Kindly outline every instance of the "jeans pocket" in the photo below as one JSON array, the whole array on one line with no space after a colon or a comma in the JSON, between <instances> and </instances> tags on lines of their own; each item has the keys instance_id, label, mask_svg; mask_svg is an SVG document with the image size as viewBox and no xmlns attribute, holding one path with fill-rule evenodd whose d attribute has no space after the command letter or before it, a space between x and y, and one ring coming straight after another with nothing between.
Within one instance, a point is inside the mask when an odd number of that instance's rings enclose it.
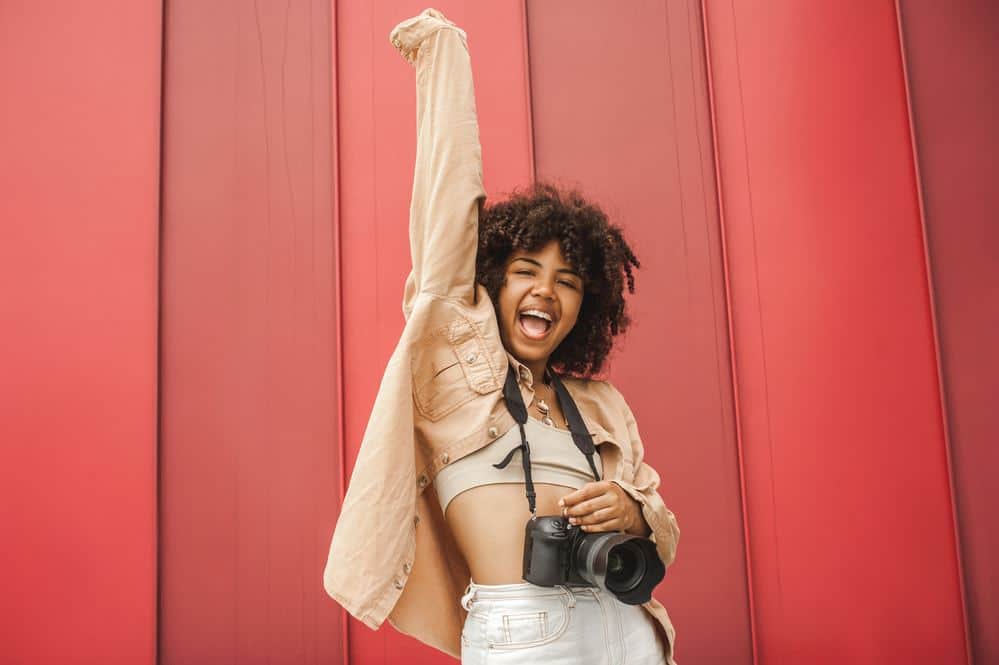
<instances>
[{"instance_id":1,"label":"jeans pocket","mask_svg":"<svg viewBox=\"0 0 999 665\"><path fill-rule=\"evenodd\" d=\"M571 617L571 609L566 603L559 601L556 604L527 611L499 611L492 614L486 628L486 636L489 650L517 650L549 644L559 639L568 629Z\"/></svg>"}]
</instances>

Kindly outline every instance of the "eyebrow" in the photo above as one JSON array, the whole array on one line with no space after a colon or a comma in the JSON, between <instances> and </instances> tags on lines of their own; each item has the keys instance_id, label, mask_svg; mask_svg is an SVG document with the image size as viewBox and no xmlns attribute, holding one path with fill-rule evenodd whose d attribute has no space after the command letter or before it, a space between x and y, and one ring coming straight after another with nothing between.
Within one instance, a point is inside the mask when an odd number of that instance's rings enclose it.
<instances>
[{"instance_id":1,"label":"eyebrow","mask_svg":"<svg viewBox=\"0 0 999 665\"><path fill-rule=\"evenodd\" d=\"M532 264L540 268L545 267L538 261L530 258L524 257L517 257L512 260L511 263L518 261L524 261ZM582 279L581 275L574 270L567 268L560 268L555 271L561 273L567 273Z\"/></svg>"}]
</instances>

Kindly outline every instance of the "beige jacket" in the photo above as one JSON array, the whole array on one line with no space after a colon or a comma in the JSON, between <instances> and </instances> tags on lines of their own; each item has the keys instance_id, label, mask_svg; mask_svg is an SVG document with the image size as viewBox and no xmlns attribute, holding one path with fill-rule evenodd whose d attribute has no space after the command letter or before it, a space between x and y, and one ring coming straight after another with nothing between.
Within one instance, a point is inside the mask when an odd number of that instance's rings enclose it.
<instances>
[{"instance_id":1,"label":"beige jacket","mask_svg":"<svg viewBox=\"0 0 999 665\"><path fill-rule=\"evenodd\" d=\"M406 282L403 305L407 321L400 340L386 367L335 530L324 575L324 589L354 616L375 630L387 617L395 628L455 657L460 655L460 634L465 615L459 601L471 574L447 527L432 484L439 468L483 447L515 425L501 394L509 364L518 371L525 404L533 398L533 376L502 345L493 306L484 288L474 282L479 206L485 197L471 67L465 33L435 10L430 9L395 26L389 40L416 69L418 142L410 216L410 235L413 269ZM620 393L606 381L566 379L565 383L589 427L602 460L605 478L618 484L641 505L661 559L669 566L674 558L679 532L675 519L658 493L659 475L643 460L643 447L633 415ZM659 622L671 648L675 633L664 607L654 599L642 606Z\"/></svg>"}]
</instances>

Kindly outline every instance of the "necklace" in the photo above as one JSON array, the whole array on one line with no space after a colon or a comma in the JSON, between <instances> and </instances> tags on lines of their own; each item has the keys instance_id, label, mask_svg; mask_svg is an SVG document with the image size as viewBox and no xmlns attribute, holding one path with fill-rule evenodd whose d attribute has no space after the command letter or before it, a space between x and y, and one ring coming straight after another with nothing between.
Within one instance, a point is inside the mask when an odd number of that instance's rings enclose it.
<instances>
[{"instance_id":1,"label":"necklace","mask_svg":"<svg viewBox=\"0 0 999 665\"><path fill-rule=\"evenodd\" d=\"M551 416L551 407L543 398L536 394L534 401L534 405L541 415L541 422L546 425L551 427L558 428ZM568 422L567 420L564 427L568 428Z\"/></svg>"},{"instance_id":2,"label":"necklace","mask_svg":"<svg viewBox=\"0 0 999 665\"><path fill-rule=\"evenodd\" d=\"M533 403L541 415L541 422L549 427L558 428L551 416L551 406L542 398L536 394ZM545 386L547 390L551 390L549 385L550 379L549 370L546 368L544 379ZM565 422L566 428L568 428L568 421Z\"/></svg>"},{"instance_id":3,"label":"necklace","mask_svg":"<svg viewBox=\"0 0 999 665\"><path fill-rule=\"evenodd\" d=\"M536 405L542 416L541 422L546 425L551 427L555 427L555 423L550 416L550 406L542 399L538 399Z\"/></svg>"}]
</instances>

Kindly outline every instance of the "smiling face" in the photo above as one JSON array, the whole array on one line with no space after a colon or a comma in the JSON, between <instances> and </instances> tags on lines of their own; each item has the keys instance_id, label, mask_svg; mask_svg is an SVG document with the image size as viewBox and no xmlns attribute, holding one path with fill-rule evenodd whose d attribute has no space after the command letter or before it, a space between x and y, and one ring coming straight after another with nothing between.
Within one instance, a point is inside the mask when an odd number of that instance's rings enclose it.
<instances>
[{"instance_id":1,"label":"smiling face","mask_svg":"<svg viewBox=\"0 0 999 665\"><path fill-rule=\"evenodd\" d=\"M538 251L531 252L515 249L506 263L505 281L498 294L498 316L501 335L505 348L515 357L530 368L535 378L540 378L549 357L570 332L577 321L583 297L583 282L581 276L566 262L557 240L551 240Z\"/></svg>"}]
</instances>

